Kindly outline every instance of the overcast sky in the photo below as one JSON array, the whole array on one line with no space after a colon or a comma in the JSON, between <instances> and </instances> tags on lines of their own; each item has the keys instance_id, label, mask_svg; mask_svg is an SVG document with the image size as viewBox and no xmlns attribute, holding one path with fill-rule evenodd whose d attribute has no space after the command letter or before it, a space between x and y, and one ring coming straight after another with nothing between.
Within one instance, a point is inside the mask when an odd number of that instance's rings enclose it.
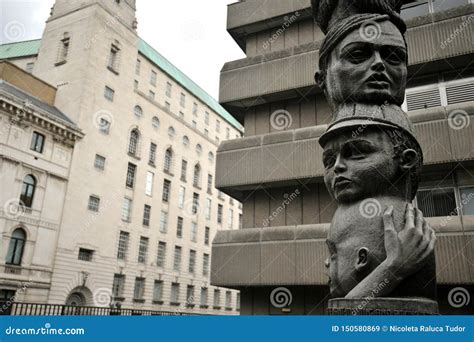
<instances>
[{"instance_id":1,"label":"overcast sky","mask_svg":"<svg viewBox=\"0 0 474 342\"><path fill-rule=\"evenodd\" d=\"M219 72L225 62L246 57L242 51L226 31L227 4L237 2L234 0L137 0L138 34L216 99L218 98L219 78ZM18 41L40 38L54 0L0 0L0 23L1 27L0 38L0 44Z\"/></svg>"}]
</instances>

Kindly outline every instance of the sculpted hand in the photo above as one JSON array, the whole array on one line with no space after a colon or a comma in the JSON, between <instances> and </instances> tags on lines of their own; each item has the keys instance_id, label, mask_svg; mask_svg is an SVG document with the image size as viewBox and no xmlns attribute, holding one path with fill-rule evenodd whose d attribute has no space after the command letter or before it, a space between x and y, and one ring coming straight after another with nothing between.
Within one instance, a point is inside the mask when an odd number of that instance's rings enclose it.
<instances>
[{"instance_id":1,"label":"sculpted hand","mask_svg":"<svg viewBox=\"0 0 474 342\"><path fill-rule=\"evenodd\" d=\"M384 229L384 240L387 257L384 262L397 277L404 278L419 270L428 256L430 255L434 248L436 238L433 230L424 219L421 211L408 204L405 213L405 223L403 228L400 232L396 232L393 221L393 207L388 208L383 215Z\"/></svg>"}]
</instances>

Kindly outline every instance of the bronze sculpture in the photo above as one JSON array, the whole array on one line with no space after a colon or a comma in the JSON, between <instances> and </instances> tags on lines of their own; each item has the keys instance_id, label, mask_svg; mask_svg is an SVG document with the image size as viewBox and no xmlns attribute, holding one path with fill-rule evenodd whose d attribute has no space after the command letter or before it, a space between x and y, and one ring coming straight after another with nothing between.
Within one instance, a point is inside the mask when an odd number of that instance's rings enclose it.
<instances>
[{"instance_id":1,"label":"bronze sculpture","mask_svg":"<svg viewBox=\"0 0 474 342\"><path fill-rule=\"evenodd\" d=\"M335 298L329 304L335 313L370 311L360 307L360 299L371 297L371 302L364 305L386 313L437 313L436 294L436 278L434 252L435 235L420 211L411 205L417 191L423 155L409 119L400 107L404 100L407 74L407 47L403 34L406 28L399 14L402 2L394 0L368 0L355 2L348 0L313 0L313 10L316 21L327 35L320 49L319 71L315 75L316 82L323 90L333 111L333 120L319 141L324 150L323 157L326 187L338 204L329 232L327 241L330 257L326 265L329 271L331 295Z\"/></svg>"}]
</instances>

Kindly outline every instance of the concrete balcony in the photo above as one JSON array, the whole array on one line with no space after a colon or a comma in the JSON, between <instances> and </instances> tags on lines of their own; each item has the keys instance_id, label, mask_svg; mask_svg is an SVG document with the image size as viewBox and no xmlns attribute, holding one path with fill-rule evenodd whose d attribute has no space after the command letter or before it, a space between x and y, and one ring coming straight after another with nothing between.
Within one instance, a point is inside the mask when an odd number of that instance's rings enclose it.
<instances>
[{"instance_id":1,"label":"concrete balcony","mask_svg":"<svg viewBox=\"0 0 474 342\"><path fill-rule=\"evenodd\" d=\"M217 152L216 187L220 190L238 197L240 191L255 189L263 185L283 185L296 184L297 180L311 180L315 182L322 181L323 172L322 157L322 149L317 141L326 128L325 124L310 127L255 136L222 142ZM414 125L418 139L424 151L424 166L454 163L474 160L474 101L442 107L438 107L409 112L409 116ZM450 117L453 112L461 115L460 119L465 119L467 124L460 127L455 127L454 118Z\"/></svg>"}]
</instances>

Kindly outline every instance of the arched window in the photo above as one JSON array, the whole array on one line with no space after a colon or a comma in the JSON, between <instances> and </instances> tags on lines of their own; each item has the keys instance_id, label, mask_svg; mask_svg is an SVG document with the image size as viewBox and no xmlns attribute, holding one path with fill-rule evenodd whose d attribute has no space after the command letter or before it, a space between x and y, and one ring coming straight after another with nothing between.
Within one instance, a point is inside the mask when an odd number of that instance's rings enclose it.
<instances>
[{"instance_id":1,"label":"arched window","mask_svg":"<svg viewBox=\"0 0 474 342\"><path fill-rule=\"evenodd\" d=\"M143 115L143 111L141 107L137 105L134 108L134 115L139 118Z\"/></svg>"},{"instance_id":2,"label":"arched window","mask_svg":"<svg viewBox=\"0 0 474 342\"><path fill-rule=\"evenodd\" d=\"M156 116L155 115L152 119L152 126L156 129L158 129L160 126L160 121L158 117Z\"/></svg>"},{"instance_id":3,"label":"arched window","mask_svg":"<svg viewBox=\"0 0 474 342\"><path fill-rule=\"evenodd\" d=\"M196 164L194 168L193 185L197 187L200 187L201 172L201 168L199 164Z\"/></svg>"},{"instance_id":4,"label":"arched window","mask_svg":"<svg viewBox=\"0 0 474 342\"><path fill-rule=\"evenodd\" d=\"M172 169L173 155L171 148L168 148L165 153L164 166L164 171L169 172L171 172Z\"/></svg>"},{"instance_id":5,"label":"arched window","mask_svg":"<svg viewBox=\"0 0 474 342\"><path fill-rule=\"evenodd\" d=\"M197 144L196 147L196 153L199 155L201 155L202 151L202 146L199 144Z\"/></svg>"},{"instance_id":6,"label":"arched window","mask_svg":"<svg viewBox=\"0 0 474 342\"><path fill-rule=\"evenodd\" d=\"M26 207L31 208L33 200L36 187L36 182L35 178L31 175L26 175L23 181L21 192L20 200L21 204L25 206Z\"/></svg>"},{"instance_id":7,"label":"arched window","mask_svg":"<svg viewBox=\"0 0 474 342\"><path fill-rule=\"evenodd\" d=\"M175 127L170 126L168 129L168 134L171 139L175 137L176 132L174 128Z\"/></svg>"},{"instance_id":8,"label":"arched window","mask_svg":"<svg viewBox=\"0 0 474 342\"><path fill-rule=\"evenodd\" d=\"M136 156L138 152L138 148L139 144L140 134L138 130L139 129L133 129L130 134L128 152L130 154Z\"/></svg>"},{"instance_id":9,"label":"arched window","mask_svg":"<svg viewBox=\"0 0 474 342\"><path fill-rule=\"evenodd\" d=\"M213 152L209 152L208 155L208 159L212 164L214 161L214 156Z\"/></svg>"},{"instance_id":10,"label":"arched window","mask_svg":"<svg viewBox=\"0 0 474 342\"><path fill-rule=\"evenodd\" d=\"M24 230L20 228L18 228L13 231L10 241L6 258L6 263L14 265L21 265L22 258L25 244L26 240L26 234Z\"/></svg>"},{"instance_id":11,"label":"arched window","mask_svg":"<svg viewBox=\"0 0 474 342\"><path fill-rule=\"evenodd\" d=\"M184 146L190 145L189 144L189 138L185 135L184 137L183 135L182 142Z\"/></svg>"}]
</instances>

